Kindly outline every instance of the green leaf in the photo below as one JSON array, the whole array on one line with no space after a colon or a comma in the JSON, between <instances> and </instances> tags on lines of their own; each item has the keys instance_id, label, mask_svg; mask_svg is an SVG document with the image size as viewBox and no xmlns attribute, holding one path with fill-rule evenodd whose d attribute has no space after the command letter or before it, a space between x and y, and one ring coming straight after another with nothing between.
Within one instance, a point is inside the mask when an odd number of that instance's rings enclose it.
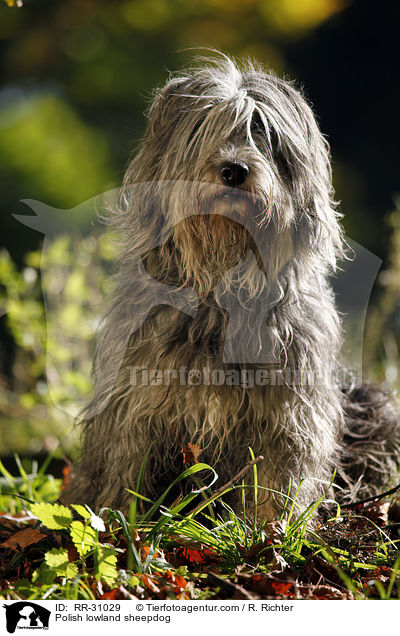
<instances>
[{"instance_id":1,"label":"green leaf","mask_svg":"<svg viewBox=\"0 0 400 636\"><path fill-rule=\"evenodd\" d=\"M71 507L81 516L85 519L89 519L91 517L91 513L87 510L85 506L76 504L71 504Z\"/></svg>"},{"instance_id":2,"label":"green leaf","mask_svg":"<svg viewBox=\"0 0 400 636\"><path fill-rule=\"evenodd\" d=\"M47 528L57 530L67 528L73 520L73 516L71 510L64 506L56 504L41 503L37 504L33 504L30 508L32 513L39 518L39 519Z\"/></svg>"},{"instance_id":3,"label":"green leaf","mask_svg":"<svg viewBox=\"0 0 400 636\"><path fill-rule=\"evenodd\" d=\"M140 581L138 577L136 575L132 575L129 580L128 583L129 586L134 588L140 585Z\"/></svg>"},{"instance_id":4,"label":"green leaf","mask_svg":"<svg viewBox=\"0 0 400 636\"><path fill-rule=\"evenodd\" d=\"M97 559L98 571L98 578L102 581L106 583L111 586L115 581L118 577L118 572L116 567L117 561L117 557L114 549L110 546L106 546L100 545L98 551Z\"/></svg>"},{"instance_id":5,"label":"green leaf","mask_svg":"<svg viewBox=\"0 0 400 636\"><path fill-rule=\"evenodd\" d=\"M56 576L64 576L68 578L74 578L78 574L78 570L76 565L69 562L68 554L67 550L63 549L52 549L46 553L45 557L45 561L48 568L54 572Z\"/></svg>"},{"instance_id":6,"label":"green leaf","mask_svg":"<svg viewBox=\"0 0 400 636\"><path fill-rule=\"evenodd\" d=\"M45 560L48 566L53 569L58 569L61 567L65 567L65 563L68 562L68 554L66 550L62 549L52 549L45 554Z\"/></svg>"},{"instance_id":7,"label":"green leaf","mask_svg":"<svg viewBox=\"0 0 400 636\"><path fill-rule=\"evenodd\" d=\"M95 530L89 525L85 525L79 521L74 521L71 523L70 530L71 538L80 556L83 556L93 549L93 547L97 545L97 534Z\"/></svg>"},{"instance_id":8,"label":"green leaf","mask_svg":"<svg viewBox=\"0 0 400 636\"><path fill-rule=\"evenodd\" d=\"M56 571L52 569L43 561L38 569L33 573L32 578L32 582L35 586L50 585L53 583L57 575Z\"/></svg>"}]
</instances>

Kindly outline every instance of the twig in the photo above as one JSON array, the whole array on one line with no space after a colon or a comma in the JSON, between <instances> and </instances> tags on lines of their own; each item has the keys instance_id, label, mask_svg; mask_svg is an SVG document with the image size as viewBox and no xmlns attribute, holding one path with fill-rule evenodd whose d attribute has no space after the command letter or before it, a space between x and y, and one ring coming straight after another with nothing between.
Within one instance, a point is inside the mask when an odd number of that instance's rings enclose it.
<instances>
[{"instance_id":1,"label":"twig","mask_svg":"<svg viewBox=\"0 0 400 636\"><path fill-rule=\"evenodd\" d=\"M382 499L385 497L393 494L400 490L400 484L398 484L398 485L391 489L380 494L346 504L341 505L341 508L349 508L354 507L377 500Z\"/></svg>"}]
</instances>

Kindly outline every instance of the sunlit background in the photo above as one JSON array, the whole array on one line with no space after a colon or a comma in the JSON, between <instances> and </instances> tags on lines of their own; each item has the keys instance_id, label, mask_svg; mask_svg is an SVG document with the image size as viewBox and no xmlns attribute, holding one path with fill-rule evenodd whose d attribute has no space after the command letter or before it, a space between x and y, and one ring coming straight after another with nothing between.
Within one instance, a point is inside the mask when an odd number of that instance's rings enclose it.
<instances>
[{"instance_id":1,"label":"sunlit background","mask_svg":"<svg viewBox=\"0 0 400 636\"><path fill-rule=\"evenodd\" d=\"M0 456L15 452L37 455L56 448L58 438L71 427L71 420L55 407L47 391L44 370L46 345L56 360L69 363L69 372L60 375L60 402L67 399L62 390L66 385L84 393L87 379L74 369L73 356L61 334L64 324L80 323L74 309L90 293L83 263L105 255L94 253L99 247L78 239L78 230L84 232L90 220L83 209L73 217L77 236L64 237L61 225L55 245L46 253L46 270L55 274L68 262L71 279L63 282L66 300L57 318L61 330L46 334L39 273L41 234L22 226L11 214L30 214L23 199L34 199L63 210L72 208L97 194L119 185L130 155L142 133L145 120L143 113L156 86L164 83L169 74L191 60L200 47L209 47L237 56L251 56L277 72L296 80L312 103L332 149L335 188L342 207L346 234L383 259L384 265L373 294L364 353L366 375L395 387L398 383L400 312L400 212L395 209L399 180L398 150L400 143L398 119L400 88L398 29L400 5L393 0L375 4L360 0L33 0L18 5L11 0L0 0L1 85L0 90L0 248L0 339ZM60 453L70 450L69 437L62 440ZM86 331L79 336L90 339Z\"/></svg>"}]
</instances>

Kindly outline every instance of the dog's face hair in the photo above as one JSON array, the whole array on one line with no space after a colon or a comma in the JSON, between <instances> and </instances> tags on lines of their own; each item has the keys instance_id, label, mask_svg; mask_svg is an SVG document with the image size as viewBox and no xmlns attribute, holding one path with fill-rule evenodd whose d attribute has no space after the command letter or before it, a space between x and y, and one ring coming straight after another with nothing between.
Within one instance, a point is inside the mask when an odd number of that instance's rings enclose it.
<instances>
[{"instance_id":1,"label":"dog's face hair","mask_svg":"<svg viewBox=\"0 0 400 636\"><path fill-rule=\"evenodd\" d=\"M257 253L258 245L254 246L254 233L262 232L261 242L269 252L261 256L268 277L276 277L288 261L299 256L314 259L327 268L334 268L343 241L333 199L328 145L319 130L312 111L298 91L287 82L249 63L241 69L229 58L222 56L208 61L207 65L173 78L157 93L148 113L148 124L142 144L126 175L124 195L129 207L138 204L129 200L128 186L134 183L152 182L144 196L154 198L153 213L141 220L155 227L161 222L165 233L170 233L181 256L178 265L180 281L194 284L202 297L210 293L223 273L245 258L249 247ZM255 274L252 270L247 279L254 285ZM149 232L138 232L135 227L135 236ZM254 221L251 229L247 224L250 220Z\"/></svg>"}]
</instances>

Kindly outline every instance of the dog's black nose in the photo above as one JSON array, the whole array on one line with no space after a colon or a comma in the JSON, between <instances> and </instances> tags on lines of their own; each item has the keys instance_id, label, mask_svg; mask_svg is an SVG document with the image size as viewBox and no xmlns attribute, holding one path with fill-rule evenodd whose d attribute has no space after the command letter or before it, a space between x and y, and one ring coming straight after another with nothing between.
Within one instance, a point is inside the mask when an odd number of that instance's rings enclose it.
<instances>
[{"instance_id":1,"label":"dog's black nose","mask_svg":"<svg viewBox=\"0 0 400 636\"><path fill-rule=\"evenodd\" d=\"M249 173L249 167L243 162L231 162L224 164L221 168L221 173L222 179L225 185L232 187L238 187L244 184L246 180Z\"/></svg>"}]
</instances>

